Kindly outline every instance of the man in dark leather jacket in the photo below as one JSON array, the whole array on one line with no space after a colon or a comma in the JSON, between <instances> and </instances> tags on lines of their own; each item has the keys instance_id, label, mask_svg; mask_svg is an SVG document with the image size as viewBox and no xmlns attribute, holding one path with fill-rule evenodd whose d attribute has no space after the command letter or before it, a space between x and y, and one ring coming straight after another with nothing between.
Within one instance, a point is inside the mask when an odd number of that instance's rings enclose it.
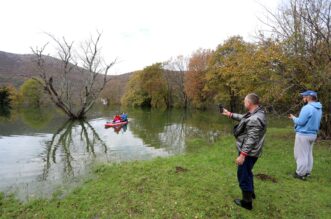
<instances>
[{"instance_id":1,"label":"man in dark leather jacket","mask_svg":"<svg viewBox=\"0 0 331 219\"><path fill-rule=\"evenodd\" d=\"M259 104L259 98L256 94L252 93L246 96L244 101L245 107L248 111L247 113L243 115L229 112L228 110L224 109L223 114L239 122L234 128L233 133L236 139L236 143L239 154L236 160L236 164L238 165L237 176L240 188L241 188L243 196L242 200L238 199L234 200L236 204L247 209L252 210L252 199L255 199L253 179L253 175L252 170L256 161L261 154L266 132L266 117L265 112Z\"/></svg>"}]
</instances>

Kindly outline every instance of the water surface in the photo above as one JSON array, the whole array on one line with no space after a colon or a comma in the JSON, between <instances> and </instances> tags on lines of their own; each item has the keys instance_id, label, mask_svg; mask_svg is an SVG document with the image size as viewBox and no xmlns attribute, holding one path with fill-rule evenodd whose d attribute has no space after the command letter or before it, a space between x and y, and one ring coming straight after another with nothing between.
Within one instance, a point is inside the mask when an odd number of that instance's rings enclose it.
<instances>
[{"instance_id":1,"label":"water surface","mask_svg":"<svg viewBox=\"0 0 331 219\"><path fill-rule=\"evenodd\" d=\"M167 111L132 109L126 110L129 115L129 124L117 129L111 128L105 129L104 125L118 110L100 107L96 107L89 115L85 121L69 121L60 113L53 110L22 109L0 118L0 192L15 192L20 199L26 200L32 197L49 197L56 189L61 188L69 189L88 176L93 165L101 163L110 163L127 161L151 159L157 157L164 157L184 153L190 150L186 141L193 138L202 138L211 143L230 132L232 125L232 121L218 115L216 110L204 111L165 110Z\"/></svg>"}]
</instances>

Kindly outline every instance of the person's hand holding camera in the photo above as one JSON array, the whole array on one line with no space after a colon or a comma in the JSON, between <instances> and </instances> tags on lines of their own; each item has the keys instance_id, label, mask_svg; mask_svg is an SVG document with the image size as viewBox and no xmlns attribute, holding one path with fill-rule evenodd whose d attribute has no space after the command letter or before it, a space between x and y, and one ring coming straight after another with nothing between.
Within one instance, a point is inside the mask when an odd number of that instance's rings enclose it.
<instances>
[{"instance_id":1,"label":"person's hand holding camera","mask_svg":"<svg viewBox=\"0 0 331 219\"><path fill-rule=\"evenodd\" d=\"M233 114L232 113L228 111L228 110L224 108L223 111L223 113L222 114L229 117Z\"/></svg>"},{"instance_id":2,"label":"person's hand holding camera","mask_svg":"<svg viewBox=\"0 0 331 219\"><path fill-rule=\"evenodd\" d=\"M293 114L289 114L288 117L289 119L293 119L296 118Z\"/></svg>"},{"instance_id":3,"label":"person's hand holding camera","mask_svg":"<svg viewBox=\"0 0 331 219\"><path fill-rule=\"evenodd\" d=\"M219 108L219 112L223 115L230 117L232 116L232 113L228 111L228 110L224 108L223 104L220 103L218 106Z\"/></svg>"}]
</instances>

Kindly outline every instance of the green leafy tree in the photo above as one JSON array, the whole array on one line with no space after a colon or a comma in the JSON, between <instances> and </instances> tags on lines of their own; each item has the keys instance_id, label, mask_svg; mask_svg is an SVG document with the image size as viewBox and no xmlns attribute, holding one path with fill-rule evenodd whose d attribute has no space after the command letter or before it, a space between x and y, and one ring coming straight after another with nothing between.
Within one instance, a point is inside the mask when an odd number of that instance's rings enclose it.
<instances>
[{"instance_id":1,"label":"green leafy tree","mask_svg":"<svg viewBox=\"0 0 331 219\"><path fill-rule=\"evenodd\" d=\"M0 90L0 107L6 107L10 108L11 99L10 96L10 92L8 88L6 87L1 87Z\"/></svg>"},{"instance_id":2,"label":"green leafy tree","mask_svg":"<svg viewBox=\"0 0 331 219\"><path fill-rule=\"evenodd\" d=\"M126 90L124 94L121 99L122 106L123 105L136 107L143 106L150 102L150 101L146 92L144 92L141 88L141 83L142 83L141 79L142 71L137 71L131 76L129 81L126 87Z\"/></svg>"},{"instance_id":3,"label":"green leafy tree","mask_svg":"<svg viewBox=\"0 0 331 219\"><path fill-rule=\"evenodd\" d=\"M157 108L164 108L169 107L167 104L167 89L165 80L163 72L162 63L157 63L143 69L142 71L135 72L131 77L128 83L125 94L123 96L121 102L123 105L130 106L143 106Z\"/></svg>"},{"instance_id":4,"label":"green leafy tree","mask_svg":"<svg viewBox=\"0 0 331 219\"><path fill-rule=\"evenodd\" d=\"M42 103L42 101L44 94L44 90L42 84L41 86L41 82L36 81L36 79L27 79L20 88L20 91L22 98L23 103L33 107L40 107Z\"/></svg>"}]
</instances>

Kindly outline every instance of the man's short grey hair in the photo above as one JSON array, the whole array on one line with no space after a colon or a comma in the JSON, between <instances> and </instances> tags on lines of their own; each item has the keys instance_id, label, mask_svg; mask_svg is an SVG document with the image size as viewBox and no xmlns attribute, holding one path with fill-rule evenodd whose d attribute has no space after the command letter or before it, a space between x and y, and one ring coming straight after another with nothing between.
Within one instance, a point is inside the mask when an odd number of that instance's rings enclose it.
<instances>
[{"instance_id":1,"label":"man's short grey hair","mask_svg":"<svg viewBox=\"0 0 331 219\"><path fill-rule=\"evenodd\" d=\"M255 105L258 105L259 103L259 96L258 95L254 93L251 93L246 96L246 97L248 101Z\"/></svg>"}]
</instances>

